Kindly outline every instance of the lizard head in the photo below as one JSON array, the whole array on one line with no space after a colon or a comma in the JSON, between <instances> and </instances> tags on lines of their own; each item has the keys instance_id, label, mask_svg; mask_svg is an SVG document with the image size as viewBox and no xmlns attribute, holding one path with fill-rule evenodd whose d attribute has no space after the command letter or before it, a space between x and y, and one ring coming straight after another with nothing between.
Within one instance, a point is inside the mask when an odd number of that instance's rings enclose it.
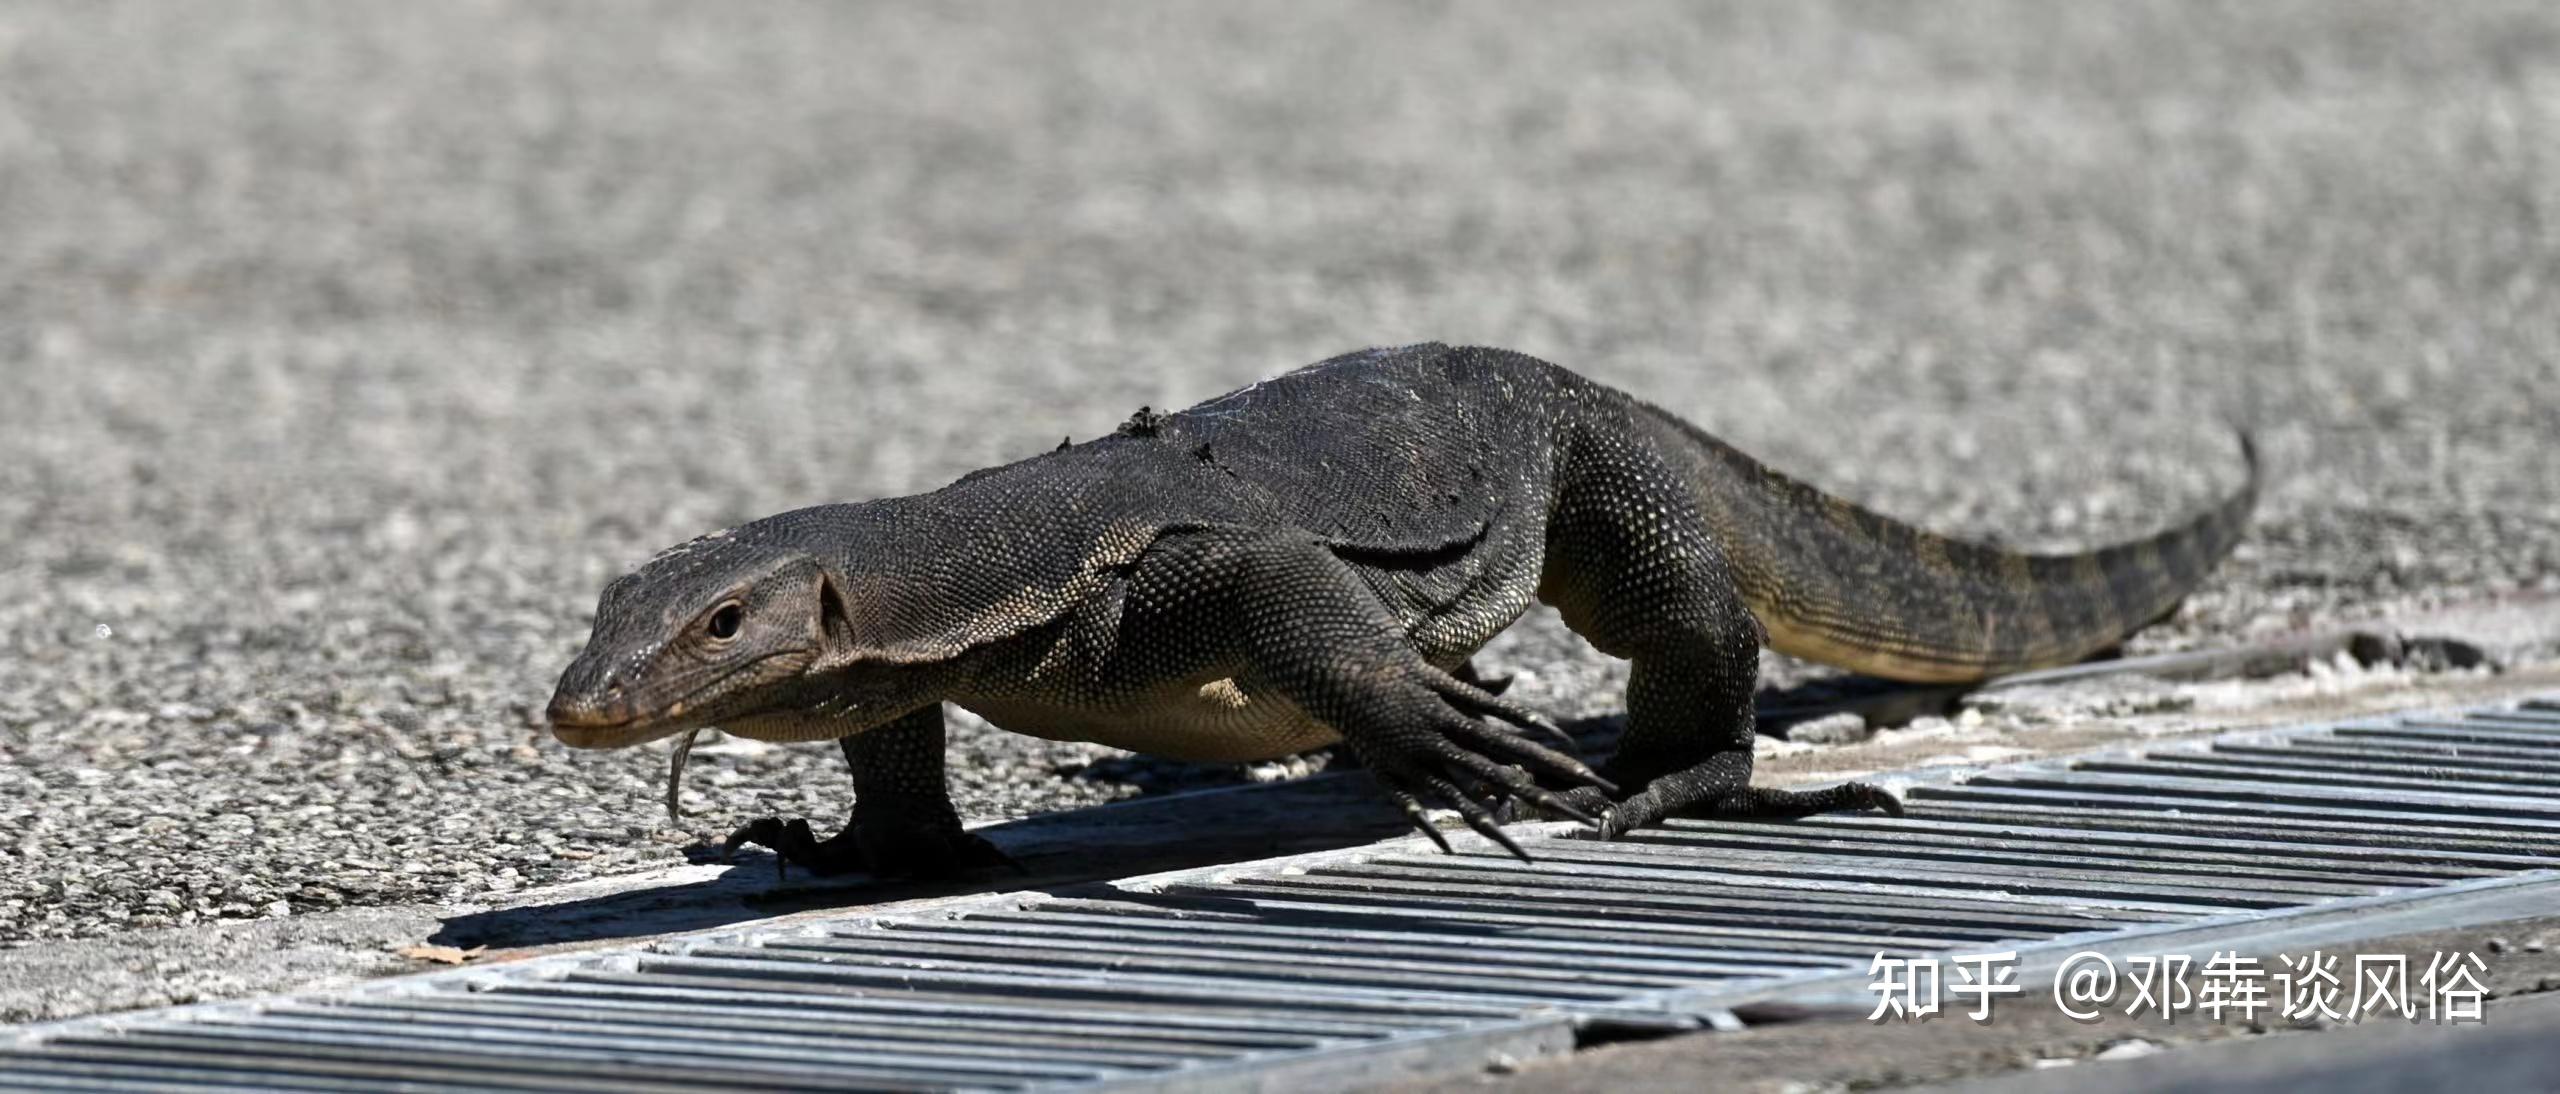
<instances>
[{"instance_id":1,"label":"lizard head","mask_svg":"<svg viewBox=\"0 0 2560 1094\"><path fill-rule=\"evenodd\" d=\"M808 690L808 680L844 635L842 601L834 580L816 558L804 551L767 541L748 528L715 533L668 550L603 590L589 643L563 674L546 708L554 736L574 748L618 748L710 725L750 725L789 710Z\"/></svg>"}]
</instances>

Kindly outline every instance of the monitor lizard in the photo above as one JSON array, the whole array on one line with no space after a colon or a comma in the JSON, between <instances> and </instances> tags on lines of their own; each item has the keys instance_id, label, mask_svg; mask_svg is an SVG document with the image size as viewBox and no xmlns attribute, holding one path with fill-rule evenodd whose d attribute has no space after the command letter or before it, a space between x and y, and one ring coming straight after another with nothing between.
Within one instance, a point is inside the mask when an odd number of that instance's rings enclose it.
<instances>
[{"instance_id":1,"label":"monitor lizard","mask_svg":"<svg viewBox=\"0 0 2560 1094\"><path fill-rule=\"evenodd\" d=\"M1342 355L1166 415L1144 409L1110 435L969 475L927 494L798 509L709 534L666 551L604 589L588 644L561 677L546 714L558 740L577 748L620 748L708 726L762 741L838 740L856 782L850 822L823 842L800 820L760 819L736 835L815 871L944 874L1005 862L997 848L963 830L944 783L943 703L957 704L1010 731L1198 761L1263 760L1343 741L1422 831L1446 847L1427 810L1439 806L1523 859L1498 822L1524 807L1585 821L1609 836L1670 816L1785 817L1855 807L1900 812L1892 794L1860 781L1805 791L1751 786L1757 658L1762 647L1895 680L1957 682L2084 659L2173 609L2235 544L2255 504L2258 461L2244 434L2247 484L2197 517L2146 538L2076 554L2029 554L1947 538L1861 508L1780 473L1659 408L1553 364L1511 351L1426 344ZM1475 681L1466 660L1538 600L1598 650L1632 662L1621 746L1596 772L1546 719Z\"/></svg>"}]
</instances>

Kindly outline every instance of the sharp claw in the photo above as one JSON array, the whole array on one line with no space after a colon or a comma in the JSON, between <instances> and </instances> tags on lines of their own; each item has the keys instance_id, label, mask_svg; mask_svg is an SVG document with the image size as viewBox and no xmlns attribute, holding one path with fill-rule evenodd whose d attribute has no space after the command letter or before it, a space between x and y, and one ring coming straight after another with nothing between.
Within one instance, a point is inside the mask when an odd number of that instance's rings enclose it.
<instances>
[{"instance_id":1,"label":"sharp claw","mask_svg":"<svg viewBox=\"0 0 2560 1094\"><path fill-rule=\"evenodd\" d=\"M1493 715L1522 729L1540 734L1559 745L1561 751L1571 754L1579 750L1579 743L1558 725L1543 715L1511 701L1494 697L1490 710Z\"/></svg>"},{"instance_id":2,"label":"sharp claw","mask_svg":"<svg viewBox=\"0 0 2560 1094\"><path fill-rule=\"evenodd\" d=\"M1500 689L1472 677L1463 664L1458 671L1434 671L1424 675L1428 685L1446 698L1495 713L1507 719L1523 716L1534 718L1535 714L1509 700L1502 698L1499 691L1508 687L1510 678L1506 677Z\"/></svg>"},{"instance_id":3,"label":"sharp claw","mask_svg":"<svg viewBox=\"0 0 2560 1094\"><path fill-rule=\"evenodd\" d=\"M1406 796L1402 803L1403 808L1413 825L1425 836L1444 854L1454 854L1454 851L1444 835L1429 820L1423 807Z\"/></svg>"},{"instance_id":4,"label":"sharp claw","mask_svg":"<svg viewBox=\"0 0 2560 1094\"><path fill-rule=\"evenodd\" d=\"M1485 824L1477 827L1477 831L1498 844L1520 861L1524 863L1533 863L1531 856L1505 831L1497 825Z\"/></svg>"},{"instance_id":5,"label":"sharp claw","mask_svg":"<svg viewBox=\"0 0 2560 1094\"><path fill-rule=\"evenodd\" d=\"M778 879L786 880L790 854L787 849L792 843L792 829L777 818L765 817L737 829L722 843L718 859L724 863L732 862L737 851L749 845L766 847L774 853ZM795 821L803 844L809 841L805 822Z\"/></svg>"},{"instance_id":6,"label":"sharp claw","mask_svg":"<svg viewBox=\"0 0 2560 1094\"><path fill-rule=\"evenodd\" d=\"M1434 689L1447 699L1466 708L1471 714L1494 717L1522 728L1544 734L1564 744L1567 750L1578 749L1578 744L1556 724L1537 712L1462 678L1444 674L1432 682Z\"/></svg>"},{"instance_id":7,"label":"sharp claw","mask_svg":"<svg viewBox=\"0 0 2560 1094\"><path fill-rule=\"evenodd\" d=\"M773 818L763 818L736 829L723 842L720 853L720 860L725 863L732 860L737 850L748 845L768 845L772 839L760 830L774 825Z\"/></svg>"},{"instance_id":8,"label":"sharp claw","mask_svg":"<svg viewBox=\"0 0 2560 1094\"><path fill-rule=\"evenodd\" d=\"M1558 751L1569 755L1580 749L1579 743L1560 727L1540 718L1534 728L1555 745Z\"/></svg>"},{"instance_id":9,"label":"sharp claw","mask_svg":"<svg viewBox=\"0 0 2560 1094\"><path fill-rule=\"evenodd\" d=\"M1588 825L1596 823L1592 816L1572 803L1563 796L1538 785L1528 774L1515 767L1500 768L1502 787L1510 797Z\"/></svg>"},{"instance_id":10,"label":"sharp claw","mask_svg":"<svg viewBox=\"0 0 2560 1094\"><path fill-rule=\"evenodd\" d=\"M1587 825L1596 826L1599 822L1590 814L1571 804L1562 797L1553 793L1541 791L1534 800L1540 807Z\"/></svg>"},{"instance_id":11,"label":"sharp claw","mask_svg":"<svg viewBox=\"0 0 2560 1094\"><path fill-rule=\"evenodd\" d=\"M1472 830L1501 846L1524 863L1533 861L1525 851L1495 820L1485 808L1470 798L1449 780L1436 776L1425 776L1424 784L1440 797L1446 800Z\"/></svg>"},{"instance_id":12,"label":"sharp claw","mask_svg":"<svg viewBox=\"0 0 2560 1094\"><path fill-rule=\"evenodd\" d=\"M1614 783L1601 776L1598 772L1578 760L1566 756L1564 764L1557 765L1575 780L1613 794L1619 789Z\"/></svg>"},{"instance_id":13,"label":"sharp claw","mask_svg":"<svg viewBox=\"0 0 2560 1094\"><path fill-rule=\"evenodd\" d=\"M1457 808L1461 815L1474 831L1497 844L1524 863L1533 861L1523 848L1483 809L1471 802L1464 802Z\"/></svg>"},{"instance_id":14,"label":"sharp claw","mask_svg":"<svg viewBox=\"0 0 2560 1094\"><path fill-rule=\"evenodd\" d=\"M1552 770L1559 772L1577 782L1595 787L1612 794L1617 792L1617 786L1583 762L1571 756L1546 749L1531 742L1521 741L1518 751L1523 752Z\"/></svg>"},{"instance_id":15,"label":"sharp claw","mask_svg":"<svg viewBox=\"0 0 2560 1094\"><path fill-rule=\"evenodd\" d=\"M1552 749L1522 735L1499 730L1473 718L1457 716L1439 723L1448 732L1450 749L1481 755L1456 743L1462 739L1484 753L1497 753L1534 769L1597 787L1606 783L1598 774L1574 756Z\"/></svg>"},{"instance_id":16,"label":"sharp claw","mask_svg":"<svg viewBox=\"0 0 2560 1094\"><path fill-rule=\"evenodd\" d=\"M1503 796L1519 799L1589 825L1597 825L1593 817L1561 796L1538 785L1532 776L1516 767L1499 765L1481 756L1454 748L1441 759L1450 766L1450 784L1443 791L1454 795L1456 777L1462 774L1482 781Z\"/></svg>"},{"instance_id":17,"label":"sharp claw","mask_svg":"<svg viewBox=\"0 0 2560 1094\"><path fill-rule=\"evenodd\" d=\"M1579 751L1580 744L1560 727L1543 717L1521 708L1514 717L1511 712L1495 711L1497 716L1517 727L1543 737L1561 754L1571 756Z\"/></svg>"}]
</instances>

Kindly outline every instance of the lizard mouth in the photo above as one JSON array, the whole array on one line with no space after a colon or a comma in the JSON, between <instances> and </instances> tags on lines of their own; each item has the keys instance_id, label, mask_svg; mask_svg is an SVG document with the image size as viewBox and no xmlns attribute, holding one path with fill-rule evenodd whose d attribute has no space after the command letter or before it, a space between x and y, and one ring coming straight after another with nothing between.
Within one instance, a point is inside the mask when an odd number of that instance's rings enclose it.
<instances>
[{"instance_id":1,"label":"lizard mouth","mask_svg":"<svg viewBox=\"0 0 2560 1094\"><path fill-rule=\"evenodd\" d=\"M685 731L687 726L664 721L645 722L637 719L627 718L613 722L565 722L555 719L551 727L554 738L569 747L585 750L607 750L642 744Z\"/></svg>"},{"instance_id":2,"label":"lizard mouth","mask_svg":"<svg viewBox=\"0 0 2560 1094\"><path fill-rule=\"evenodd\" d=\"M638 711L618 692L601 702L579 702L565 694L555 695L545 714L554 737L566 746L584 750L603 750L634 746L706 726L719 719L704 717L695 700L717 692L737 677L766 667L768 663L799 652L785 651L766 655L736 666L657 711Z\"/></svg>"}]
</instances>

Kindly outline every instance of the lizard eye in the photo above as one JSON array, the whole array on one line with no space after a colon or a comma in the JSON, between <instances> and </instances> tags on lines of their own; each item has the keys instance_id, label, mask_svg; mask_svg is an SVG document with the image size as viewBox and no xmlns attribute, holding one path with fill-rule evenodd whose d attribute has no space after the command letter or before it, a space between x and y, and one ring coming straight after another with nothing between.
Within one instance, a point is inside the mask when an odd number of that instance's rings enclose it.
<instances>
[{"instance_id":1,"label":"lizard eye","mask_svg":"<svg viewBox=\"0 0 2560 1094\"><path fill-rule=\"evenodd\" d=\"M707 633L714 639L727 639L736 636L742 619L742 608L735 603L721 605L709 618L706 625Z\"/></svg>"}]
</instances>

